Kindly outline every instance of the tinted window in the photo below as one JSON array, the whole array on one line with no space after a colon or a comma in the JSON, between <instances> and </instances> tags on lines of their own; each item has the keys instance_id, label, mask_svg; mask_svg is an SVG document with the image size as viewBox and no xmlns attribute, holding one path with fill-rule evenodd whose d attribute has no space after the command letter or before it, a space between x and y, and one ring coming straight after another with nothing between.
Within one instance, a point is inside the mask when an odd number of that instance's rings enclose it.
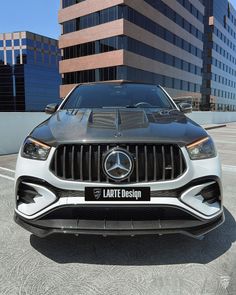
<instances>
[{"instance_id":1,"label":"tinted window","mask_svg":"<svg viewBox=\"0 0 236 295\"><path fill-rule=\"evenodd\" d=\"M160 87L154 85L138 84L130 84L126 83L124 84L107 84L85 85L80 86L75 89L69 97L62 108L65 109L91 108L114 107L139 107L143 108L147 107L168 108L174 108L171 102L163 91Z\"/></svg>"}]
</instances>

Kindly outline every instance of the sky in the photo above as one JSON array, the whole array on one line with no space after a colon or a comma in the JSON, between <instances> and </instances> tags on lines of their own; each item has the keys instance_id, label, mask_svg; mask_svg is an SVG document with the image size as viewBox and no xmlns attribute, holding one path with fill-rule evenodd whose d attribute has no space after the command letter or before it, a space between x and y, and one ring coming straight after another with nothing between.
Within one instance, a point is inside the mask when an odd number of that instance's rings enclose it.
<instances>
[{"instance_id":1,"label":"sky","mask_svg":"<svg viewBox=\"0 0 236 295\"><path fill-rule=\"evenodd\" d=\"M0 33L4 33L18 31L29 31L50 37L58 39L60 35L60 27L58 23L58 12L60 4L60 0L1 0L0 21Z\"/></svg>"},{"instance_id":2,"label":"sky","mask_svg":"<svg viewBox=\"0 0 236 295\"><path fill-rule=\"evenodd\" d=\"M230 0L230 1L233 5L236 10L236 0Z\"/></svg>"},{"instance_id":3,"label":"sky","mask_svg":"<svg viewBox=\"0 0 236 295\"><path fill-rule=\"evenodd\" d=\"M60 28L57 17L60 4L60 0L1 0L0 23L0 33L4 33L18 31L29 31L50 37L58 39L60 35ZM234 5L236 10L236 0L229 1Z\"/></svg>"}]
</instances>

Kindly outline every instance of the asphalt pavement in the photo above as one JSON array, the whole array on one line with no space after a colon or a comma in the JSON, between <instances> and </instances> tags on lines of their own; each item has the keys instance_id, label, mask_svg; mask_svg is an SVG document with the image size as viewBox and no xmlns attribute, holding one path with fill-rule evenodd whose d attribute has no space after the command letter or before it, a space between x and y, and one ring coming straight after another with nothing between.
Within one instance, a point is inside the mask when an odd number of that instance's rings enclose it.
<instances>
[{"instance_id":1,"label":"asphalt pavement","mask_svg":"<svg viewBox=\"0 0 236 295\"><path fill-rule=\"evenodd\" d=\"M154 295L158 294L169 295L205 295L236 294L236 162L236 123L232 123L223 128L209 130L215 141L222 160L224 194L226 221L221 227L210 233L201 241L180 235L125 237L67 236L57 235L42 239L37 238L15 224L13 220L14 202L13 184L16 155L0 156L0 295L19 295L71 295L137 295L141 294Z\"/></svg>"}]
</instances>

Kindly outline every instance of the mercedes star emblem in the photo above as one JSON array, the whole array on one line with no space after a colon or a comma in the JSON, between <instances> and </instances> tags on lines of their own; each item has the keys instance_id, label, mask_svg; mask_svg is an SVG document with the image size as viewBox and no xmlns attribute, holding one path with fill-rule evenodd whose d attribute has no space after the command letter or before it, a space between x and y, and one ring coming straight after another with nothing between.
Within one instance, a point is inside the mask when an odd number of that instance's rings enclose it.
<instances>
[{"instance_id":1,"label":"mercedes star emblem","mask_svg":"<svg viewBox=\"0 0 236 295\"><path fill-rule=\"evenodd\" d=\"M119 181L123 180L130 176L133 170L133 160L129 154L125 151L119 149L115 149L115 150L110 151L106 156L104 160L104 170L106 174L108 177L113 179Z\"/></svg>"}]
</instances>

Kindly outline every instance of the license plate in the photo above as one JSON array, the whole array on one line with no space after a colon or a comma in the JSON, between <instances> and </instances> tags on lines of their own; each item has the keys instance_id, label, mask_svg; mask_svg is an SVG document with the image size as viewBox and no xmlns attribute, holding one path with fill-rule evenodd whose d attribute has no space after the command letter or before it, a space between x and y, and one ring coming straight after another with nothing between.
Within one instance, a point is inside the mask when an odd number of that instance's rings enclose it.
<instances>
[{"instance_id":1,"label":"license plate","mask_svg":"<svg viewBox=\"0 0 236 295\"><path fill-rule=\"evenodd\" d=\"M127 188L115 187L111 188L103 187L86 187L85 190L85 201L150 201L150 188L148 187L135 188L131 188L125 187Z\"/></svg>"}]
</instances>

